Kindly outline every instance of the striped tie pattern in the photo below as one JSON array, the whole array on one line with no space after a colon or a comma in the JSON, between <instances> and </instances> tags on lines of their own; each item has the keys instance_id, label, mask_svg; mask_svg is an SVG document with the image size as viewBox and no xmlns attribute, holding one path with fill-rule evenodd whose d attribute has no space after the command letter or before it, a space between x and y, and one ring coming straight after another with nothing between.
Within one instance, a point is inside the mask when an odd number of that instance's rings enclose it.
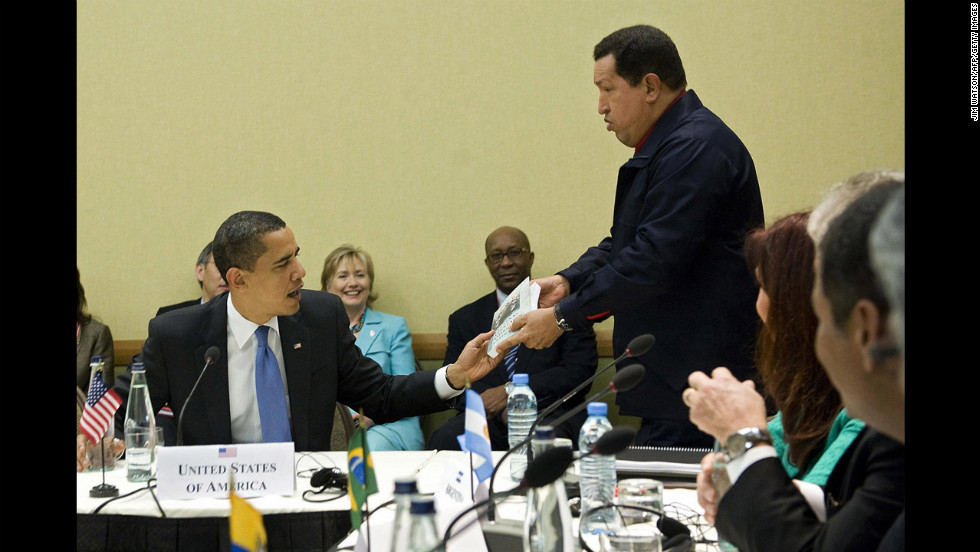
<instances>
[{"instance_id":1,"label":"striped tie pattern","mask_svg":"<svg viewBox=\"0 0 980 552\"><path fill-rule=\"evenodd\" d=\"M509 350L504 360L505 368L507 372L508 380L511 380L516 368L517 352L519 345L513 345Z\"/></svg>"}]
</instances>

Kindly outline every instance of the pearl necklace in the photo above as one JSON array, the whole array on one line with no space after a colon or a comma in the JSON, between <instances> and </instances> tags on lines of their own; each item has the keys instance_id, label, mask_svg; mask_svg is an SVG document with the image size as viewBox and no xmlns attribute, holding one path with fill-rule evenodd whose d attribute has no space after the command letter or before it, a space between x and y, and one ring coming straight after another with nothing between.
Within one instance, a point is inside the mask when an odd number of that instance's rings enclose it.
<instances>
[{"instance_id":1,"label":"pearl necklace","mask_svg":"<svg viewBox=\"0 0 980 552\"><path fill-rule=\"evenodd\" d=\"M366 313L366 309L361 315L359 322L354 326L350 327L350 331L354 334L358 333L363 327Z\"/></svg>"}]
</instances>

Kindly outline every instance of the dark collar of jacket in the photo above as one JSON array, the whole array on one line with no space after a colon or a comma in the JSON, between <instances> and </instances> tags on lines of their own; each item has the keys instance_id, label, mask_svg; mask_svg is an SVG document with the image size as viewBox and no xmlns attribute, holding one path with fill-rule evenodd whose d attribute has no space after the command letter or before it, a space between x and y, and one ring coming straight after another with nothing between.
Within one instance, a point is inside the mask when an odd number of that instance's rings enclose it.
<instances>
[{"instance_id":1,"label":"dark collar of jacket","mask_svg":"<svg viewBox=\"0 0 980 552\"><path fill-rule=\"evenodd\" d=\"M695 111L704 107L696 93L692 89L685 92L660 118L638 152L622 166L626 168L638 168L647 166L657 150L666 138L670 136L687 117Z\"/></svg>"}]
</instances>

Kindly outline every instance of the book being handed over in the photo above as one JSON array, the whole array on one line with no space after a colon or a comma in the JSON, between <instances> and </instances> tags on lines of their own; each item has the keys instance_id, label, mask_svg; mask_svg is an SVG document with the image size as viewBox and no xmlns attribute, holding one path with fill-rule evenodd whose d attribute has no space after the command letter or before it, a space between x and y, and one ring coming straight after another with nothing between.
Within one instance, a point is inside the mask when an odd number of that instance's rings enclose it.
<instances>
[{"instance_id":1,"label":"book being handed over","mask_svg":"<svg viewBox=\"0 0 980 552\"><path fill-rule=\"evenodd\" d=\"M531 282L528 276L510 293L494 314L492 321L491 328L494 332L490 339L488 347L488 355L495 359L498 353L496 349L497 345L518 332L509 329L514 320L519 316L526 314L537 308L540 291L540 285Z\"/></svg>"}]
</instances>

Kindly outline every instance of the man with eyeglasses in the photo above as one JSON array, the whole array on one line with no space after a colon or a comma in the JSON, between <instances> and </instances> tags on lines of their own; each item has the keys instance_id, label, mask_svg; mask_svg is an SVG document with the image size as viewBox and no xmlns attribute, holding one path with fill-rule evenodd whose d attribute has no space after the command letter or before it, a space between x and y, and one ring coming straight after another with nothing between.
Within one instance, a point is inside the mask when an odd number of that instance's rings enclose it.
<instances>
[{"instance_id":1,"label":"man with eyeglasses","mask_svg":"<svg viewBox=\"0 0 980 552\"><path fill-rule=\"evenodd\" d=\"M758 319L754 307L758 289L742 255L745 233L765 223L758 179L751 155L735 133L689 89L678 49L663 31L648 25L635 25L610 34L595 45L593 81L599 92L598 111L607 129L635 153L619 168L611 232L564 271L537 281L541 288L538 309L516 319L511 327L521 332L498 345L498 352L518 342L531 347L546 347L566 332L574 333L613 316L613 354L619 357L633 338L652 333L657 344L638 359L647 370L639 386L615 397L621 415L641 417L637 445L710 447L714 440L691 423L681 396L690 373L727 365L740 380L753 376L752 354Z\"/></svg>"},{"instance_id":2,"label":"man with eyeglasses","mask_svg":"<svg viewBox=\"0 0 980 552\"><path fill-rule=\"evenodd\" d=\"M508 385L514 373L528 373L530 386L537 397L539 411L569 392L594 373L598 362L595 333L590 329L561 336L552 346L544 349L532 349L516 345L514 351L507 351L504 360L483 379L472 383L472 388L481 394L485 407L491 443L493 450L507 450L506 402ZM501 303L524 279L530 277L534 256L525 232L513 227L503 226L490 233L485 242L485 265L497 285L494 291L457 310L449 317L447 359L457 358L468 340L467 335L471 332L481 333L489 331L493 315ZM460 450L457 436L463 433L466 413L459 409L458 414L433 431L426 448ZM584 410L556 428L556 436L570 438L577 443L579 430L586 417ZM588 389L584 389L547 418L554 419L583 402Z\"/></svg>"}]
</instances>

